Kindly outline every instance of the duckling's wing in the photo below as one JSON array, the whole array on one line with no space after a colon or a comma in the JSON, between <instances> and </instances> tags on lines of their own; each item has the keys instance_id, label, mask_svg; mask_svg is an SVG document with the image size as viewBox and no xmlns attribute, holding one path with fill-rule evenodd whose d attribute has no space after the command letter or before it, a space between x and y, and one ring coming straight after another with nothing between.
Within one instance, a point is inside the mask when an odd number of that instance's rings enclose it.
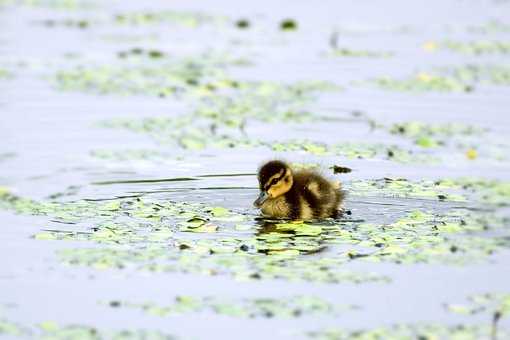
<instances>
[{"instance_id":1,"label":"duckling's wing","mask_svg":"<svg viewBox=\"0 0 510 340\"><path fill-rule=\"evenodd\" d=\"M309 192L308 197L319 217L328 217L337 215L337 211L341 208L342 203L345 197L346 193L342 188L340 182L336 181L336 182L328 180L318 174L310 177L306 187ZM312 200L309 196L313 196Z\"/></svg>"}]
</instances>

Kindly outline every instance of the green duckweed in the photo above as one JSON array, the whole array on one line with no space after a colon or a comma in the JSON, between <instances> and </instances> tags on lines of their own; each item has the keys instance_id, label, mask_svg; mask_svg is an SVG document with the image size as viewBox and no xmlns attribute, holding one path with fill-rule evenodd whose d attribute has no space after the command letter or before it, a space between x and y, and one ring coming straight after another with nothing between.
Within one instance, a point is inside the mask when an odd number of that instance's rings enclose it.
<instances>
[{"instance_id":1,"label":"green duckweed","mask_svg":"<svg viewBox=\"0 0 510 340\"><path fill-rule=\"evenodd\" d=\"M201 313L206 312L238 318L296 318L311 315L338 315L342 312L359 308L353 305L337 306L332 304L321 298L310 296L294 296L286 298L267 298L267 297L244 299L231 299L223 297L208 296L204 297L184 296L176 296L173 300L171 304L163 305L159 303L143 302L145 303L135 303L124 301L111 301L107 305L117 308L128 308L140 310L149 315L161 317L166 317L194 313Z\"/></svg>"},{"instance_id":2,"label":"green duckweed","mask_svg":"<svg viewBox=\"0 0 510 340\"><path fill-rule=\"evenodd\" d=\"M473 92L478 86L489 85L506 86L510 85L510 68L503 65L473 65L454 67L440 67L424 72L419 72L412 76L403 79L381 78L374 80L375 84L384 89L396 91L429 92L429 91L438 92Z\"/></svg>"},{"instance_id":3,"label":"green duckweed","mask_svg":"<svg viewBox=\"0 0 510 340\"><path fill-rule=\"evenodd\" d=\"M510 294L506 293L486 293L484 294L470 296L467 304L446 304L447 310L453 313L467 315L488 314L489 318L497 316L498 320L510 317Z\"/></svg>"},{"instance_id":4,"label":"green duckweed","mask_svg":"<svg viewBox=\"0 0 510 340\"><path fill-rule=\"evenodd\" d=\"M415 324L397 324L370 329L346 330L347 329L333 328L324 330L320 330L307 333L309 337L314 339L335 340L365 340L388 339L400 339L404 340L417 339L463 339L468 340L487 339L491 338L492 330L490 326L480 325L482 326L466 325L446 325L430 323L419 323ZM501 332L499 335L503 337L507 336L508 332Z\"/></svg>"},{"instance_id":5,"label":"green duckweed","mask_svg":"<svg viewBox=\"0 0 510 340\"><path fill-rule=\"evenodd\" d=\"M155 12L153 11L139 12L141 11L118 13L115 17L115 22L120 25L128 25L132 26L162 24L171 24L185 27L194 28L204 24L213 25L223 25L228 22L228 18L224 16L215 16L200 12L164 10Z\"/></svg>"},{"instance_id":6,"label":"green duckweed","mask_svg":"<svg viewBox=\"0 0 510 340\"><path fill-rule=\"evenodd\" d=\"M395 53L383 51L361 50L352 49L343 47L337 47L325 55L335 57L359 58L388 58L392 57Z\"/></svg>"},{"instance_id":7,"label":"green duckweed","mask_svg":"<svg viewBox=\"0 0 510 340\"><path fill-rule=\"evenodd\" d=\"M440 47L442 47L455 52L472 55L500 54L510 54L510 42L496 41L471 41L467 42L451 41L447 41L440 43Z\"/></svg>"}]
</instances>

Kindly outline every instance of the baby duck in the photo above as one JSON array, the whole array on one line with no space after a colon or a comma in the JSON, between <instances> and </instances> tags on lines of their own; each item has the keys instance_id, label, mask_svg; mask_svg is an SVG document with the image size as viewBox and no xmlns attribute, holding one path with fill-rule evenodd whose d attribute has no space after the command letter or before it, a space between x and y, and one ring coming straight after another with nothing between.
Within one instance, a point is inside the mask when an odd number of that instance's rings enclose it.
<instances>
[{"instance_id":1,"label":"baby duck","mask_svg":"<svg viewBox=\"0 0 510 340\"><path fill-rule=\"evenodd\" d=\"M294 171L284 162L277 160L272 160L263 165L258 172L258 178L260 190L260 194L254 203L255 207L260 208L264 215L276 218L284 218L306 220L339 216L340 205L344 198L344 193L340 188L340 183L334 183L329 181L320 175L312 171L306 170Z\"/></svg>"}]
</instances>

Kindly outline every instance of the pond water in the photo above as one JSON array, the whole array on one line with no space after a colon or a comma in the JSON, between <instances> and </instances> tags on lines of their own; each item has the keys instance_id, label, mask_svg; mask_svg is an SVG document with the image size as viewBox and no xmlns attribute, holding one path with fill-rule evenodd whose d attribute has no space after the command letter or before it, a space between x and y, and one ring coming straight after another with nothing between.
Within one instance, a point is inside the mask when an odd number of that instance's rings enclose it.
<instances>
[{"instance_id":1,"label":"pond water","mask_svg":"<svg viewBox=\"0 0 510 340\"><path fill-rule=\"evenodd\" d=\"M391 1L382 6L360 1L324 1L317 5L306 1L261 1L242 4L230 1L174 1L0 0L0 338L96 339L237 338L339 339L420 338L504 339L510 336L510 168L508 107L510 103L510 3L506 1L429 1L425 4ZM336 220L298 222L263 220L252 204L258 194L257 167L273 157L287 160L296 168L313 168L344 186L346 215ZM332 166L348 167L352 172L335 174Z\"/></svg>"}]
</instances>

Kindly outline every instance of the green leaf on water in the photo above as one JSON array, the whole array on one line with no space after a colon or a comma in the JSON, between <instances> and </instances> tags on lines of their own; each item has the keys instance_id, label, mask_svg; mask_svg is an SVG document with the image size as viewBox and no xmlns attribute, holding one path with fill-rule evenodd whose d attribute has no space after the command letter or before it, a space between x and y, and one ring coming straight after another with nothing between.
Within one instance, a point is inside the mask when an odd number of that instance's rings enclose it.
<instances>
[{"instance_id":1,"label":"green leaf on water","mask_svg":"<svg viewBox=\"0 0 510 340\"><path fill-rule=\"evenodd\" d=\"M297 22L293 19L288 18L290 19L285 19L280 22L280 29L283 31L292 31L297 30L298 26Z\"/></svg>"},{"instance_id":2,"label":"green leaf on water","mask_svg":"<svg viewBox=\"0 0 510 340\"><path fill-rule=\"evenodd\" d=\"M210 210L211 214L215 217L222 217L230 215L230 211L227 209L223 207L215 207Z\"/></svg>"}]
</instances>

